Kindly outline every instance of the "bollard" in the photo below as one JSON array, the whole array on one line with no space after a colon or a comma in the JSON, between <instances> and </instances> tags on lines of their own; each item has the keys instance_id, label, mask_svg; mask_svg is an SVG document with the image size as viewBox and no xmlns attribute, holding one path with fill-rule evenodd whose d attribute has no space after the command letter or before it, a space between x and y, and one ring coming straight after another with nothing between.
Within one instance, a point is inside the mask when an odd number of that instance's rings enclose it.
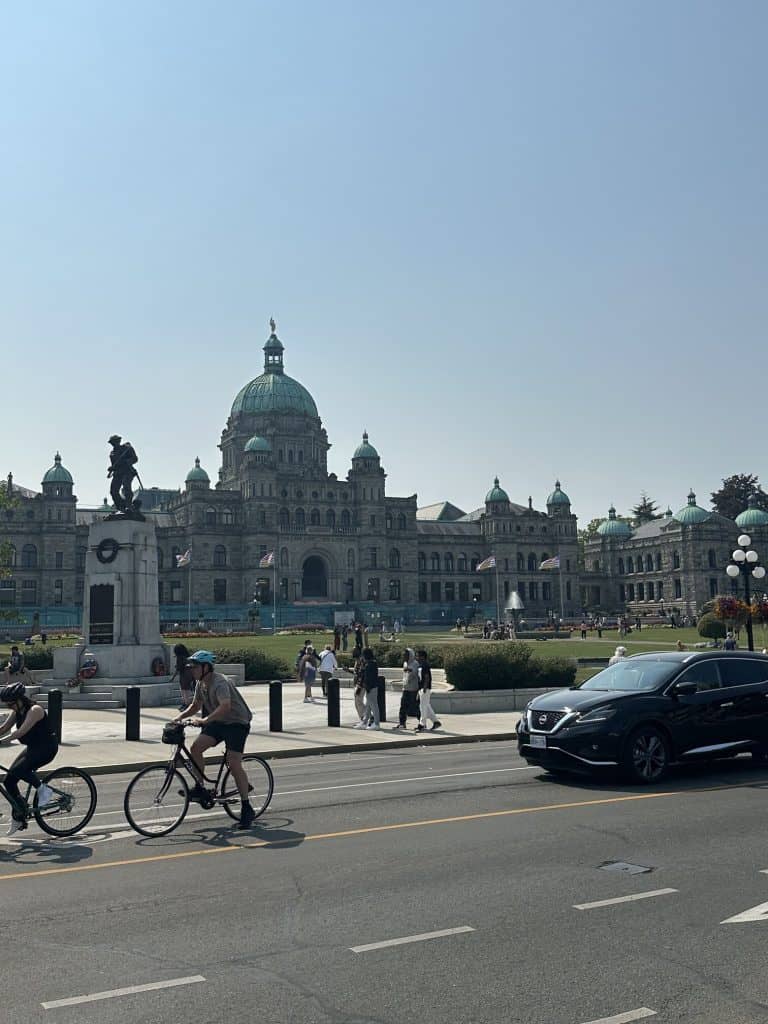
<instances>
[{"instance_id":1,"label":"bollard","mask_svg":"<svg viewBox=\"0 0 768 1024\"><path fill-rule=\"evenodd\" d=\"M339 727L341 723L340 718L340 682L338 678L332 678L328 680L327 689L327 723L329 727Z\"/></svg>"},{"instance_id":2,"label":"bollard","mask_svg":"<svg viewBox=\"0 0 768 1024\"><path fill-rule=\"evenodd\" d=\"M377 677L378 688L377 686L377 694L379 710L380 720L382 723L387 721L386 714L386 692L385 677L381 675Z\"/></svg>"},{"instance_id":3,"label":"bollard","mask_svg":"<svg viewBox=\"0 0 768 1024\"><path fill-rule=\"evenodd\" d=\"M281 732L283 729L282 714L282 682L279 680L274 680L269 683L268 729L272 732Z\"/></svg>"},{"instance_id":4,"label":"bollard","mask_svg":"<svg viewBox=\"0 0 768 1024\"><path fill-rule=\"evenodd\" d=\"M140 741L140 721L141 691L138 686L131 686L126 689L126 717L125 721L126 729L126 733L125 737L127 741Z\"/></svg>"},{"instance_id":5,"label":"bollard","mask_svg":"<svg viewBox=\"0 0 768 1024\"><path fill-rule=\"evenodd\" d=\"M48 697L48 704L47 711L50 727L60 744L62 737L62 691L58 689L49 690Z\"/></svg>"}]
</instances>

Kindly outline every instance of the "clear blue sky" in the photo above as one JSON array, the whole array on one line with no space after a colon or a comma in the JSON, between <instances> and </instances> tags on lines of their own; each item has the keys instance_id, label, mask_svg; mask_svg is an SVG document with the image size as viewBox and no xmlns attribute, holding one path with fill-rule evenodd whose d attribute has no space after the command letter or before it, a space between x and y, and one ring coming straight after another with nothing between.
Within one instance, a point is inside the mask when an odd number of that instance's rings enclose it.
<instances>
[{"instance_id":1,"label":"clear blue sky","mask_svg":"<svg viewBox=\"0 0 768 1024\"><path fill-rule=\"evenodd\" d=\"M0 470L35 488L59 448L82 503L99 503L106 491L107 437L115 430L134 441L146 485L179 486L197 454L215 479L220 434L236 391L261 371L268 318L276 317L289 372L312 390L332 444L328 466L343 476L364 427L381 453L392 495L418 492L421 505L447 498L467 510L479 505L497 473L513 500L541 505L559 475L583 524L615 502L621 513L644 491L679 509L692 485L704 505L725 474L756 471L768 486L762 392L768 369L766 39L768 8L763 2L495 2L198 2L70 3L6 6L0 16L0 257L3 408Z\"/></svg>"}]
</instances>

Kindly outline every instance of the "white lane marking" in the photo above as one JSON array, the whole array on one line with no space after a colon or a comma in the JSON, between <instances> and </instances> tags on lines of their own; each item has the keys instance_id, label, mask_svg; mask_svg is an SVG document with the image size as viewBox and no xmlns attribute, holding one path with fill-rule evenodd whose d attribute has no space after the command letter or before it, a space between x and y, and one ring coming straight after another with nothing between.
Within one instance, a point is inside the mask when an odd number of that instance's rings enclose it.
<instances>
[{"instance_id":1,"label":"white lane marking","mask_svg":"<svg viewBox=\"0 0 768 1024\"><path fill-rule=\"evenodd\" d=\"M202 975L195 975L186 977L110 990L74 997L40 1003L45 1010L109 999L137 993L200 983L206 980Z\"/></svg>"},{"instance_id":2,"label":"white lane marking","mask_svg":"<svg viewBox=\"0 0 768 1024\"><path fill-rule=\"evenodd\" d=\"M658 890L642 892L625 896L587 903L583 904L573 905L574 909L584 910L597 908L650 898L675 893L679 891L671 887Z\"/></svg>"},{"instance_id":3,"label":"white lane marking","mask_svg":"<svg viewBox=\"0 0 768 1024\"><path fill-rule=\"evenodd\" d=\"M587 1022L584 1024L629 1024L634 1021L657 1015L656 1011L643 1007L635 1010Z\"/></svg>"},{"instance_id":4,"label":"white lane marking","mask_svg":"<svg viewBox=\"0 0 768 1024\"><path fill-rule=\"evenodd\" d=\"M759 904L721 922L721 924L734 923L743 923L768 920L768 902Z\"/></svg>"},{"instance_id":5,"label":"white lane marking","mask_svg":"<svg viewBox=\"0 0 768 1024\"><path fill-rule=\"evenodd\" d=\"M469 926L460 926L455 928L439 930L428 933L424 933L352 947L350 947L350 951L357 953L365 952L393 946L418 942L456 934L471 932L476 930Z\"/></svg>"},{"instance_id":6,"label":"white lane marking","mask_svg":"<svg viewBox=\"0 0 768 1024\"><path fill-rule=\"evenodd\" d=\"M332 791L371 786L394 785L394 784L436 780L497 773L522 771L541 770L539 766L524 766L520 767L503 768L445 774L436 774L427 776L363 782L331 786L310 788L292 791L278 791L275 798L290 795L301 795L307 793Z\"/></svg>"}]
</instances>

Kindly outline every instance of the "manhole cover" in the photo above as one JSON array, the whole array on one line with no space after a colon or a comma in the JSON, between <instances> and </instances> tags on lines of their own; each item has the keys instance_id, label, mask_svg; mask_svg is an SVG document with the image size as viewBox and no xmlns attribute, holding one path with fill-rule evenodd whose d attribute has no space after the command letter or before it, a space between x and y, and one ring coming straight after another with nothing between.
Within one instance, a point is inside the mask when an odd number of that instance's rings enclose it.
<instances>
[{"instance_id":1,"label":"manhole cover","mask_svg":"<svg viewBox=\"0 0 768 1024\"><path fill-rule=\"evenodd\" d=\"M624 873L632 875L652 872L654 869L651 867L638 865L620 861L606 861L597 867L602 870Z\"/></svg>"}]
</instances>

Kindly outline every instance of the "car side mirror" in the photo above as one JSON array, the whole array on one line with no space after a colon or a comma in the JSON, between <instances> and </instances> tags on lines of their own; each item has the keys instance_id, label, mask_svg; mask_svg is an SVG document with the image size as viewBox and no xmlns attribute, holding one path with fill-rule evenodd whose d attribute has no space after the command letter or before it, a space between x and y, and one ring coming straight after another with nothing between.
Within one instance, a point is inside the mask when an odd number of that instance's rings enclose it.
<instances>
[{"instance_id":1,"label":"car side mirror","mask_svg":"<svg viewBox=\"0 0 768 1024\"><path fill-rule=\"evenodd\" d=\"M680 696L696 694L698 688L697 683L693 681L686 681L675 684L674 689L675 694Z\"/></svg>"}]
</instances>

